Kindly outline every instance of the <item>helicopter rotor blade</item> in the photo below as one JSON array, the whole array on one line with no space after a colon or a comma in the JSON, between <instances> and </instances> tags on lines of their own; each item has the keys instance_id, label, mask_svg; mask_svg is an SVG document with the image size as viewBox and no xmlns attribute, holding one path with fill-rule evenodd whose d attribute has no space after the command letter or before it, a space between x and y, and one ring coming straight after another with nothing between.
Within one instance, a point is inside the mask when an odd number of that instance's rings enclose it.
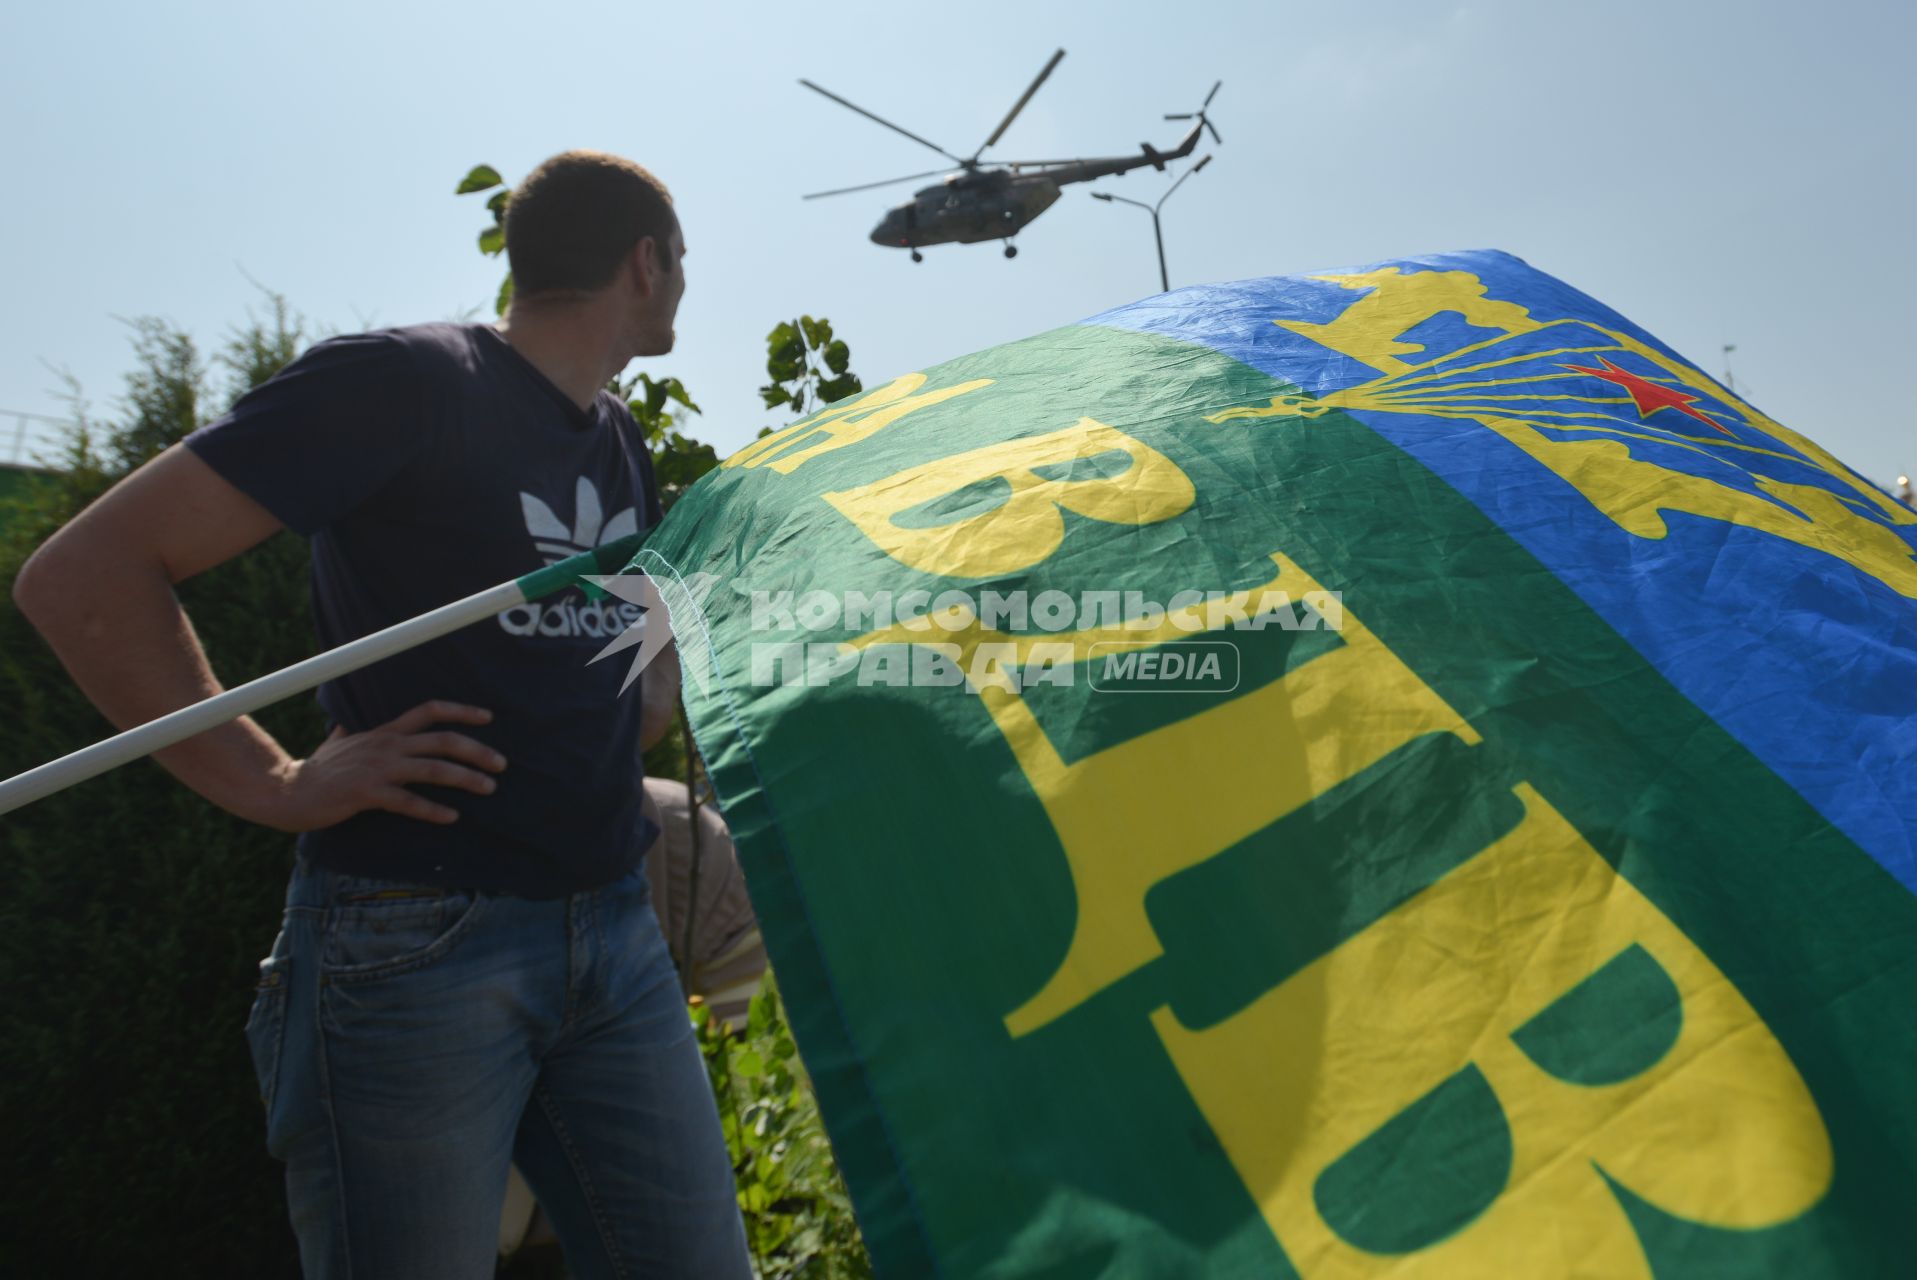
<instances>
[{"instance_id":1,"label":"helicopter rotor blade","mask_svg":"<svg viewBox=\"0 0 1917 1280\"><path fill-rule=\"evenodd\" d=\"M945 169L940 169L886 180L814 193L807 194L801 197L807 200L873 189L911 180L934 176L950 171Z\"/></svg>"},{"instance_id":2,"label":"helicopter rotor blade","mask_svg":"<svg viewBox=\"0 0 1917 1280\"><path fill-rule=\"evenodd\" d=\"M1204 110L1210 103L1218 91L1222 86L1222 80L1218 80L1207 95L1202 104L1200 110Z\"/></svg>"},{"instance_id":3,"label":"helicopter rotor blade","mask_svg":"<svg viewBox=\"0 0 1917 1280\"><path fill-rule=\"evenodd\" d=\"M936 144L913 133L839 96L809 80L801 78L798 83L875 122L931 149L962 166L967 163Z\"/></svg>"},{"instance_id":4,"label":"helicopter rotor blade","mask_svg":"<svg viewBox=\"0 0 1917 1280\"><path fill-rule=\"evenodd\" d=\"M1065 55L1065 49L1058 48L1031 84L1014 104L1004 119L974 154L972 159L975 163L985 150L996 143L1045 81Z\"/></svg>"}]
</instances>

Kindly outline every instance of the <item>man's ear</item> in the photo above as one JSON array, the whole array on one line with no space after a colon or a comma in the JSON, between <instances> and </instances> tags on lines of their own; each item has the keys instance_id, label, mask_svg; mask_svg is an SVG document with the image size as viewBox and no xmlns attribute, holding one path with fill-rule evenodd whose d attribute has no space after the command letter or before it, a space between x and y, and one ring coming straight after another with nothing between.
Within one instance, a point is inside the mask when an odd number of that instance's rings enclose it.
<instances>
[{"instance_id":1,"label":"man's ear","mask_svg":"<svg viewBox=\"0 0 1917 1280\"><path fill-rule=\"evenodd\" d=\"M654 236L644 235L635 245L628 260L634 274L634 281L642 295L650 296L654 289L654 282L661 273L661 262L658 241Z\"/></svg>"}]
</instances>

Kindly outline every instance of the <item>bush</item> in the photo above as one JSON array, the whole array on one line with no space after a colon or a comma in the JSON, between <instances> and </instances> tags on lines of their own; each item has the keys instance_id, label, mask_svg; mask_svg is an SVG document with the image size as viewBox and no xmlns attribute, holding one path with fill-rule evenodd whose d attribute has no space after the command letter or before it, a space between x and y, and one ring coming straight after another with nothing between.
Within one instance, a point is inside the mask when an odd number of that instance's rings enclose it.
<instances>
[{"instance_id":1,"label":"bush","mask_svg":"<svg viewBox=\"0 0 1917 1280\"><path fill-rule=\"evenodd\" d=\"M751 1002L746 1028L737 1034L695 999L693 1018L718 1103L754 1261L764 1280L794 1276L827 1280L869 1280L873 1272L810 1087L785 1020L770 972Z\"/></svg>"},{"instance_id":2,"label":"bush","mask_svg":"<svg viewBox=\"0 0 1917 1280\"><path fill-rule=\"evenodd\" d=\"M234 820L142 761L0 818L0 1047L0 1113L8 1117L5 1194L0 1195L0 1252L12 1274L298 1275L278 1165L264 1153L259 1103L242 1034L259 958L270 948L291 860L287 837ZM30 551L125 472L198 425L212 384L190 338L159 321L137 321L125 418L101 431L82 423L59 470L15 501L0 526L0 580L10 584ZM283 532L242 557L183 585L179 592L222 679L234 684L306 657L312 648L304 541ZM0 777L11 776L111 732L6 595L0 598ZM230 398L269 375L301 346L300 329L277 298L271 319L250 324L221 352ZM317 741L322 725L311 699L296 699L261 714L262 724L293 749Z\"/></svg>"}]
</instances>

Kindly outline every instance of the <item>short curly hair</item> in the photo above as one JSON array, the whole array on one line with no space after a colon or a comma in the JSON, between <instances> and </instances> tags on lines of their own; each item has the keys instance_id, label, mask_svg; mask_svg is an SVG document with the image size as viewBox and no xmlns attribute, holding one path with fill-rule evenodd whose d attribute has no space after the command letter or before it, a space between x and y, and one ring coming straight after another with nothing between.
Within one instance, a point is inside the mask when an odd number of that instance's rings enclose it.
<instances>
[{"instance_id":1,"label":"short curly hair","mask_svg":"<svg viewBox=\"0 0 1917 1280\"><path fill-rule=\"evenodd\" d=\"M634 162L603 152L571 149L541 162L513 191L505 210L505 241L516 297L558 291L593 291L610 282L620 262L644 236L652 236L662 247L677 224L670 193L652 173Z\"/></svg>"}]
</instances>

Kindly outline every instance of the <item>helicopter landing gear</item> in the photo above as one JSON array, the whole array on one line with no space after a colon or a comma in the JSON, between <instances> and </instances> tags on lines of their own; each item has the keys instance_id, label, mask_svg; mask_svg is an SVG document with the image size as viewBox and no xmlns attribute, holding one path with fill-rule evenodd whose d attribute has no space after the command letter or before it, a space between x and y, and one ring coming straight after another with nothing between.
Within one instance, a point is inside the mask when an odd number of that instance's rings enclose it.
<instances>
[{"instance_id":1,"label":"helicopter landing gear","mask_svg":"<svg viewBox=\"0 0 1917 1280\"><path fill-rule=\"evenodd\" d=\"M1017 246L1007 242L1003 250L1004 256L1008 259L1014 258L1018 255L1018 250Z\"/></svg>"},{"instance_id":2,"label":"helicopter landing gear","mask_svg":"<svg viewBox=\"0 0 1917 1280\"><path fill-rule=\"evenodd\" d=\"M910 253L911 262L918 263L923 261L923 254L917 248L913 248Z\"/></svg>"}]
</instances>

